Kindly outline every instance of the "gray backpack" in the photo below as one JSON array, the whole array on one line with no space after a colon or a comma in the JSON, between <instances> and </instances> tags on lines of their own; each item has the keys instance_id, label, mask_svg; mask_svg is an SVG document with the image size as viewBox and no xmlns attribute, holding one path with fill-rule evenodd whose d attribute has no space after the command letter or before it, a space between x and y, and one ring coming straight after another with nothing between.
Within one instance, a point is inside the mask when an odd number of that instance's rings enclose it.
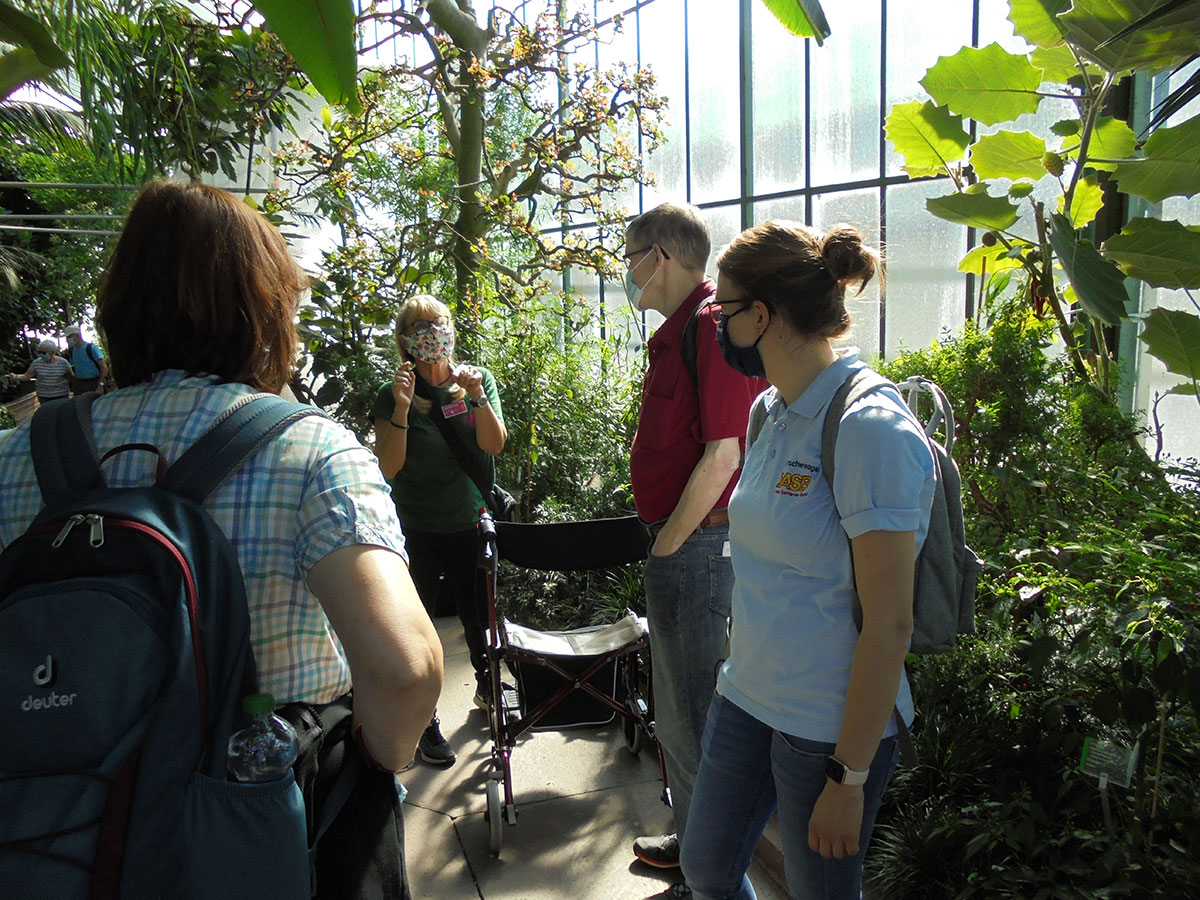
<instances>
[{"instance_id":1,"label":"gray backpack","mask_svg":"<svg viewBox=\"0 0 1200 900\"><path fill-rule=\"evenodd\" d=\"M910 652L916 654L941 654L953 648L959 634L973 634L976 585L983 562L966 543L961 496L961 476L950 453L954 442L954 421L952 408L943 390L928 379L914 375L898 386L866 367L851 373L830 401L822 433L822 469L826 481L833 492L836 445L844 410L863 396L887 387L893 387L905 397L915 420L923 426L935 463L936 481L928 531L916 561L914 588L914 627ZM766 408L761 396L751 411L748 443L754 441L766 417ZM928 422L922 424L917 413L917 399L925 392L932 398L933 412ZM916 760L905 725L897 714L905 762ZM861 628L861 608L856 594L853 608L856 625ZM944 426L945 443L932 439L939 426Z\"/></svg>"}]
</instances>

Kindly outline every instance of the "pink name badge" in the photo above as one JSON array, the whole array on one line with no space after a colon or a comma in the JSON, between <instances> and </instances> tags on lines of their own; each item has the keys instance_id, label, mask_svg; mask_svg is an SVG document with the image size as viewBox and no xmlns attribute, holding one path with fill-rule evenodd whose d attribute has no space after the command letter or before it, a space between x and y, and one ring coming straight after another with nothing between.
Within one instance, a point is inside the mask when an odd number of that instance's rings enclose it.
<instances>
[{"instance_id":1,"label":"pink name badge","mask_svg":"<svg viewBox=\"0 0 1200 900\"><path fill-rule=\"evenodd\" d=\"M461 415L467 412L468 408L465 399L460 400L440 407L444 418L448 419L455 416Z\"/></svg>"}]
</instances>

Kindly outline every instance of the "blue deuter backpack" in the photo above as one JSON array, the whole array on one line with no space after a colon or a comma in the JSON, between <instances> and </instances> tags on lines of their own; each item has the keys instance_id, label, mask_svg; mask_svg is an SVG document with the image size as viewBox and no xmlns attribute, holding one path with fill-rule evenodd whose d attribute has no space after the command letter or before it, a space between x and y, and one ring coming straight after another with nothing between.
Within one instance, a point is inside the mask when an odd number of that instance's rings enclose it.
<instances>
[{"instance_id":1,"label":"blue deuter backpack","mask_svg":"<svg viewBox=\"0 0 1200 900\"><path fill-rule=\"evenodd\" d=\"M226 781L226 745L245 695L255 683L244 583L232 546L201 504L208 494L262 444L299 418L320 410L268 396L252 397L232 409L171 467L152 444L115 447L97 462L90 424L91 395L44 405L31 425L31 449L45 506L27 532L0 553L0 894L16 898L308 898L310 891L304 801L291 776L261 785ZM153 452L159 458L155 485L146 487L105 488L100 465L118 452Z\"/></svg>"}]
</instances>

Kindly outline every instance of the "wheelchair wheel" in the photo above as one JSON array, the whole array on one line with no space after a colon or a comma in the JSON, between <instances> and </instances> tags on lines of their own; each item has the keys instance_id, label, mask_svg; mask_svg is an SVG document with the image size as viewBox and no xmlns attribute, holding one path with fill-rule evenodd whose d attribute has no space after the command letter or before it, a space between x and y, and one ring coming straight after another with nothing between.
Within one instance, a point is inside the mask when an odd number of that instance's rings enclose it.
<instances>
[{"instance_id":1,"label":"wheelchair wheel","mask_svg":"<svg viewBox=\"0 0 1200 900\"><path fill-rule=\"evenodd\" d=\"M637 719L622 717L622 721L626 748L631 755L638 756L643 748L645 740L645 733ZM625 703L626 709L635 716L638 712L635 701L627 699Z\"/></svg>"},{"instance_id":2,"label":"wheelchair wheel","mask_svg":"<svg viewBox=\"0 0 1200 900\"><path fill-rule=\"evenodd\" d=\"M492 776L486 783L487 801L487 816L489 832L489 846L493 855L499 858L502 842L503 816L503 803L500 780Z\"/></svg>"}]
</instances>

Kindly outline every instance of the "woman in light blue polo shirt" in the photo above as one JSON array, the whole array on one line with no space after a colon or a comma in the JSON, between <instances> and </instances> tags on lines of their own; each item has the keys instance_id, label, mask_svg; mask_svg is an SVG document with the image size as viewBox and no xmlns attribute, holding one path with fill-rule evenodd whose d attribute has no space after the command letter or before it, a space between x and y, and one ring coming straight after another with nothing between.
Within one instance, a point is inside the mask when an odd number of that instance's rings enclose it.
<instances>
[{"instance_id":1,"label":"woman in light blue polo shirt","mask_svg":"<svg viewBox=\"0 0 1200 900\"><path fill-rule=\"evenodd\" d=\"M754 898L746 869L766 822L778 808L789 892L798 898L859 898L862 862L883 789L897 761L893 708L910 723L913 704L902 666L911 636L914 563L928 526L934 483L934 463L923 433L897 392L887 389L869 394L845 408L840 427L832 493L822 472L821 433L830 400L849 375L864 367L855 349L835 349L832 342L850 329L844 299L847 286L864 287L881 266L879 257L850 226L837 226L824 236L796 223L769 222L743 232L722 252L712 314L719 318L717 336L727 363L746 374L765 376L773 386L755 401L765 412L760 432L748 439L744 469L729 505L731 550L735 577L730 655L720 672L703 739L703 754L682 851L683 873L696 898ZM862 609L861 634L852 611L856 583Z\"/></svg>"}]
</instances>

